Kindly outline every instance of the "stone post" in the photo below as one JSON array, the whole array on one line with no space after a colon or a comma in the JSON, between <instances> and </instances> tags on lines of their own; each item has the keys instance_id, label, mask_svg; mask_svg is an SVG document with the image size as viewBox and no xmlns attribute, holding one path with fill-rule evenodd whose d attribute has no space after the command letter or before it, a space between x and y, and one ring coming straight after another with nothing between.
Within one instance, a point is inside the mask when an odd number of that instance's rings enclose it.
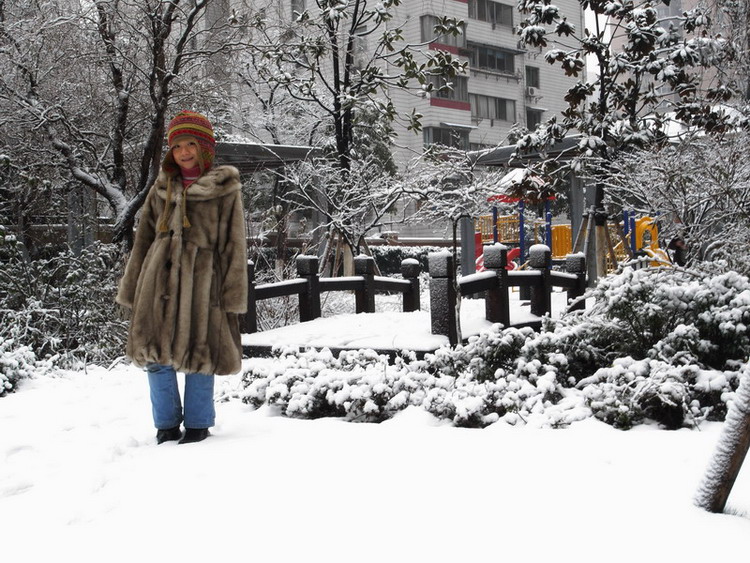
<instances>
[{"instance_id":1,"label":"stone post","mask_svg":"<svg viewBox=\"0 0 750 563\"><path fill-rule=\"evenodd\" d=\"M568 303L584 294L587 283L586 274L587 270L585 254L581 253L576 253L566 255L565 268L568 273L577 275L578 279L577 288L567 289L567 299ZM570 310L585 310L585 302L582 300L568 309Z\"/></svg>"},{"instance_id":2,"label":"stone post","mask_svg":"<svg viewBox=\"0 0 750 563\"><path fill-rule=\"evenodd\" d=\"M551 265L551 252L549 246L538 244L530 247L529 260L529 267L534 270L539 271L540 277L536 283L531 287L531 314L539 316L543 316L551 312L551 293L552 287L550 271Z\"/></svg>"},{"instance_id":3,"label":"stone post","mask_svg":"<svg viewBox=\"0 0 750 563\"><path fill-rule=\"evenodd\" d=\"M354 271L355 275L363 277L364 283L361 289L355 291L355 313L361 313L365 312L370 313L375 313L375 290L374 286L375 266L375 261L373 257L364 255L360 255L354 258Z\"/></svg>"},{"instance_id":4,"label":"stone post","mask_svg":"<svg viewBox=\"0 0 750 563\"><path fill-rule=\"evenodd\" d=\"M300 322L304 322L321 317L320 289L318 271L319 263L318 256L304 255L297 257L296 264L298 276L305 279L307 283L306 287L306 291L299 294Z\"/></svg>"},{"instance_id":5,"label":"stone post","mask_svg":"<svg viewBox=\"0 0 750 563\"><path fill-rule=\"evenodd\" d=\"M510 324L508 284L508 272L506 268L508 247L499 243L484 246L484 264L486 271L494 271L498 279L497 287L487 290L485 299L486 319L494 323L500 323L507 328Z\"/></svg>"},{"instance_id":6,"label":"stone post","mask_svg":"<svg viewBox=\"0 0 750 563\"><path fill-rule=\"evenodd\" d=\"M248 260L247 263L248 290L247 295L247 312L239 318L240 324L240 332L249 334L257 332L257 314L255 294L254 263L252 260Z\"/></svg>"},{"instance_id":7,"label":"stone post","mask_svg":"<svg viewBox=\"0 0 750 563\"><path fill-rule=\"evenodd\" d=\"M451 345L457 345L458 339L456 308L457 296L455 285L455 263L453 255L448 252L429 253L428 260L428 266L430 277L431 332L434 334L447 336Z\"/></svg>"},{"instance_id":8,"label":"stone post","mask_svg":"<svg viewBox=\"0 0 750 563\"><path fill-rule=\"evenodd\" d=\"M420 289L419 276L421 268L418 260L410 258L402 260L401 267L401 273L403 278L410 282L410 289L403 294L403 312L411 312L420 310Z\"/></svg>"}]
</instances>

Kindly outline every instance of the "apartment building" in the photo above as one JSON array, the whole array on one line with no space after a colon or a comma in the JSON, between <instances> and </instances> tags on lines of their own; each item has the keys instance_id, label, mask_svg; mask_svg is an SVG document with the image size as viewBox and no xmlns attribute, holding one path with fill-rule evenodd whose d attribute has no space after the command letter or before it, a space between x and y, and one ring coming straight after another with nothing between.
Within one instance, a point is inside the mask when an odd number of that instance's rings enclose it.
<instances>
[{"instance_id":1,"label":"apartment building","mask_svg":"<svg viewBox=\"0 0 750 563\"><path fill-rule=\"evenodd\" d=\"M448 51L470 64L468 73L453 80L451 91L420 96L404 91L391 92L393 101L399 111L404 112L413 108L424 116L422 120L423 130L418 136L397 124L397 159L402 162L421 152L426 145L439 143L472 150L504 144L511 127L519 123L531 129L552 115L559 115L565 107L564 94L578 79L565 76L559 67L548 64L544 59L544 53L551 48L565 48L564 44L556 45L552 42L558 36L550 36L550 46L544 49L528 48L519 43L516 29L523 17L516 9L515 0L404 0L393 22L403 26L405 42L413 44L428 42L424 49ZM460 36L443 36L432 42L437 16L457 17L465 22L465 33ZM583 14L578 0L559 0L556 4L578 31L583 28ZM441 86L445 78L436 78L436 86Z\"/></svg>"}]
</instances>

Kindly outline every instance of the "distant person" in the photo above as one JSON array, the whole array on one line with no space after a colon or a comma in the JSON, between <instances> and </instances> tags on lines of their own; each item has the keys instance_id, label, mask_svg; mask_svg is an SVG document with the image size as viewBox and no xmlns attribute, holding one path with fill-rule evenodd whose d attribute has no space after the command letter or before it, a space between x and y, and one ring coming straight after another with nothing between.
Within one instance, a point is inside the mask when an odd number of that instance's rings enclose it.
<instances>
[{"instance_id":1,"label":"distant person","mask_svg":"<svg viewBox=\"0 0 750 563\"><path fill-rule=\"evenodd\" d=\"M142 209L133 247L115 301L131 309L126 353L130 360L147 371L157 443L176 440L183 444L204 440L215 423L214 375L237 373L241 368L241 348L238 315L245 312L247 305L246 234L239 173L233 166L214 166L215 142L212 124L201 113L181 110L169 124L167 135L168 148L157 179L148 194ZM176 375L177 370L185 373L183 410ZM185 428L184 436L179 428L182 422Z\"/></svg>"},{"instance_id":2,"label":"distant person","mask_svg":"<svg viewBox=\"0 0 750 563\"><path fill-rule=\"evenodd\" d=\"M672 261L679 266L685 266L687 258L687 246L683 238L677 235L676 237L672 238L667 247L672 253Z\"/></svg>"}]
</instances>

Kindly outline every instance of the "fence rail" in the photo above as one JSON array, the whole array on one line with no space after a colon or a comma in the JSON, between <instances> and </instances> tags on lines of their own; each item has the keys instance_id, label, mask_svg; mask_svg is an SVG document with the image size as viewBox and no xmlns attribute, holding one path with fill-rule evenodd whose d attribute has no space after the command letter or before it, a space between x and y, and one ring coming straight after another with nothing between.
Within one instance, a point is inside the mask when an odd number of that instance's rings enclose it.
<instances>
[{"instance_id":1,"label":"fence rail","mask_svg":"<svg viewBox=\"0 0 750 563\"><path fill-rule=\"evenodd\" d=\"M431 328L432 334L447 336L452 345L458 344L457 299L463 296L483 293L485 301L485 315L487 320L512 327L509 292L516 287L527 293L530 300L530 312L540 317L551 312L551 295L554 287L566 289L568 299L574 299L584 294L586 286L586 270L585 257L581 254L567 255L564 272L551 270L551 251L546 245L535 245L530 249L529 270L511 271L506 270L508 247L498 244L484 246L484 263L486 271L456 279L456 269L453 255L447 251L430 254L428 258L430 279L429 284ZM256 303L261 300L294 295L299 295L299 315L300 323L321 317L321 293L333 291L350 291L354 293L356 313L375 312L375 295L379 292L397 292L403 295L403 312L417 311L420 307L419 262L411 258L402 262L401 270L404 280L374 275L375 263L373 257L361 256L354 258L355 276L336 278L321 278L318 273L319 262L317 256L299 256L296 261L298 278L274 283L255 285L254 266L253 261L248 261L248 311L242 318L241 330L245 333L258 332ZM578 309L583 308L583 302L578 302L571 308Z\"/></svg>"},{"instance_id":2,"label":"fence rail","mask_svg":"<svg viewBox=\"0 0 750 563\"><path fill-rule=\"evenodd\" d=\"M551 312L551 296L554 286L565 289L569 300L582 296L586 287L586 272L585 257L581 254L571 254L566 257L565 272L551 270L551 250L545 245L535 245L530 248L529 270L519 271L506 270L508 246L500 244L484 246L484 266L487 271L463 277L456 282L454 258L448 251L429 255L431 323L432 333L447 336L452 346L458 343L458 324L456 303L461 295L470 295L485 292L485 312L487 320L511 326L509 291L514 287L528 289L531 313L540 317ZM577 302L571 309L580 309L584 307L584 302Z\"/></svg>"},{"instance_id":3,"label":"fence rail","mask_svg":"<svg viewBox=\"0 0 750 563\"><path fill-rule=\"evenodd\" d=\"M354 259L355 276L332 278L322 278L318 275L319 261L316 256L299 256L296 260L298 278L274 283L255 285L255 269L253 261L248 261L248 310L241 320L241 331L245 333L258 332L256 303L261 300L294 295L299 296L299 315L300 323L321 317L321 293L333 291L350 291L354 293L356 313L375 312L375 295L379 292L397 292L403 294L403 312L419 311L420 301L419 275L421 269L417 260L411 259L404 260L401 266L402 280L375 275L375 259L368 256L359 256Z\"/></svg>"}]
</instances>

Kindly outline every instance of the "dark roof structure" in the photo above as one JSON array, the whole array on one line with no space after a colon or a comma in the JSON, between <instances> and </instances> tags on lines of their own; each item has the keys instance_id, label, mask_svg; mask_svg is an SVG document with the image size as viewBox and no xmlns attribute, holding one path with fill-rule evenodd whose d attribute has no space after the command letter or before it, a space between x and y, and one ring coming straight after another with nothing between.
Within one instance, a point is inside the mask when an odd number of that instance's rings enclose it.
<instances>
[{"instance_id":1,"label":"dark roof structure","mask_svg":"<svg viewBox=\"0 0 750 563\"><path fill-rule=\"evenodd\" d=\"M250 174L262 170L277 168L286 165L299 161L322 156L322 151L317 148L305 146L277 145L267 144L218 142L216 149L216 157L219 162L237 167L241 174Z\"/></svg>"},{"instance_id":2,"label":"dark roof structure","mask_svg":"<svg viewBox=\"0 0 750 563\"><path fill-rule=\"evenodd\" d=\"M476 151L469 153L470 158L477 164L487 166L500 166L523 167L526 162L542 160L542 156L537 152L522 153L520 158L512 163L510 161L511 156L516 150L516 145L511 145ZM556 157L561 156L569 158L578 153L578 145L581 138L580 134L566 137L547 148L545 158Z\"/></svg>"}]
</instances>

